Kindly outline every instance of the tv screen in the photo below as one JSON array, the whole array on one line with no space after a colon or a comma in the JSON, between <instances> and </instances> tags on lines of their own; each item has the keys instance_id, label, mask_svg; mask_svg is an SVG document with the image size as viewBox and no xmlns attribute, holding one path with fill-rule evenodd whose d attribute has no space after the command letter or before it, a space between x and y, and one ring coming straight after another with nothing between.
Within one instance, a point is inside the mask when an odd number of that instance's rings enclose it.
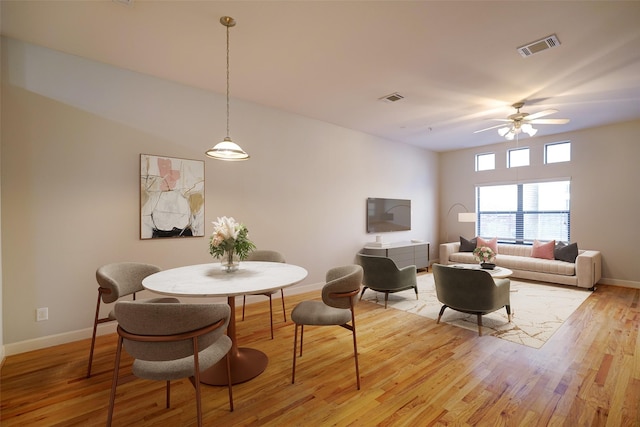
<instances>
[{"instance_id":1,"label":"tv screen","mask_svg":"<svg viewBox=\"0 0 640 427\"><path fill-rule=\"evenodd\" d=\"M373 233L411 230L411 200L399 199L375 198L368 198L366 210L367 218L367 233Z\"/></svg>"}]
</instances>

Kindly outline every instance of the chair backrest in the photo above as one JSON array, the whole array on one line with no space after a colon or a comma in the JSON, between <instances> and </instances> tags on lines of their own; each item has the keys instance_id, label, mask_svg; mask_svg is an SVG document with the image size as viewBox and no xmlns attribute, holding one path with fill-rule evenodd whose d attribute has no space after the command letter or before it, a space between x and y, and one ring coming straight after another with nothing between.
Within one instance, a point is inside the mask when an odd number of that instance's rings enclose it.
<instances>
[{"instance_id":1,"label":"chair backrest","mask_svg":"<svg viewBox=\"0 0 640 427\"><path fill-rule=\"evenodd\" d=\"M222 325L198 338L198 346L199 350L205 349L220 338L225 333L230 317L230 307L226 304L161 303L153 303L133 301L120 301L115 304L115 313L120 327L130 334L146 336L173 336L174 340L170 342L155 342L141 341L124 338L124 347L130 355L137 359L156 361L173 360L193 355L193 343L191 339L180 338L179 335L194 331L217 323L224 320Z\"/></svg>"},{"instance_id":2,"label":"chair backrest","mask_svg":"<svg viewBox=\"0 0 640 427\"><path fill-rule=\"evenodd\" d=\"M363 275L363 270L361 266L356 264L332 268L326 274L326 283L323 287L322 292L322 298L324 303L332 307L349 309L358 302L357 293L352 296L350 304L349 298L339 297L333 297L332 294L359 291L362 283Z\"/></svg>"},{"instance_id":3,"label":"chair backrest","mask_svg":"<svg viewBox=\"0 0 640 427\"><path fill-rule=\"evenodd\" d=\"M363 282L365 286L376 288L376 284L387 285L396 278L399 271L398 267L392 259L386 257L357 253L358 260L364 271Z\"/></svg>"},{"instance_id":4,"label":"chair backrest","mask_svg":"<svg viewBox=\"0 0 640 427\"><path fill-rule=\"evenodd\" d=\"M494 280L489 273L480 269L470 269L438 264L433 264L433 272L437 298L444 304L454 308L471 308L479 310L490 309L494 308L496 299L497 286Z\"/></svg>"},{"instance_id":5,"label":"chair backrest","mask_svg":"<svg viewBox=\"0 0 640 427\"><path fill-rule=\"evenodd\" d=\"M110 303L115 301L124 296L143 290L142 280L148 276L162 270L159 267L154 265L134 262L120 262L104 265L98 268L96 272L96 278L99 286L104 288L109 289L110 293L102 293L102 299L104 303Z\"/></svg>"},{"instance_id":6,"label":"chair backrest","mask_svg":"<svg viewBox=\"0 0 640 427\"><path fill-rule=\"evenodd\" d=\"M284 256L280 253L276 251L272 250L254 250L248 254L246 259L249 261L256 261L277 262L286 263Z\"/></svg>"}]
</instances>

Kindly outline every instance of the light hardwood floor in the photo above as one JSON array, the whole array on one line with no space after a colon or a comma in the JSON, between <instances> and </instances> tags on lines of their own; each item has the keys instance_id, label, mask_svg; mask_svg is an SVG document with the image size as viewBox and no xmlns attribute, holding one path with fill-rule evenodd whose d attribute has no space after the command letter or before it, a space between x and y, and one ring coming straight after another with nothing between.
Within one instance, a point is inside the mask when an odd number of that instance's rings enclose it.
<instances>
[{"instance_id":1,"label":"light hardwood floor","mask_svg":"<svg viewBox=\"0 0 640 427\"><path fill-rule=\"evenodd\" d=\"M293 322L283 323L278 302L274 303L275 340L270 339L267 301L247 306L247 320L238 323L239 345L257 347L269 355L270 363L263 375L234 387L235 412L229 412L227 390L223 387L203 386L204 425L343 426L427 426L431 425L542 426L640 426L640 310L638 306L640 290L601 285L541 349L533 349L452 326L364 301L357 306L357 324L362 390L356 391L350 331L337 327L308 327L305 332L305 351L297 366L296 384L290 384L293 347ZM8 357L1 370L1 426L105 425L116 342L115 334L98 338L92 378L85 378L89 339L73 343ZM130 360L127 356L122 367L114 414L114 425L157 426L195 426L196 414L193 388L187 379L172 383L172 409L164 409L164 383L137 379L130 375ZM288 312L302 299L317 299L318 293L286 297Z\"/></svg>"}]
</instances>

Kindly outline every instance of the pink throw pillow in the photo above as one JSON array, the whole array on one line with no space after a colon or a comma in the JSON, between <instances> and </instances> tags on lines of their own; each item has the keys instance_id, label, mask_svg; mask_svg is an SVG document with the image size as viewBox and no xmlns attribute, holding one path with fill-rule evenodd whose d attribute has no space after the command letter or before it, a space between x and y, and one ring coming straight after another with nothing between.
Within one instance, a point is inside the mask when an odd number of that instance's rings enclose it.
<instances>
[{"instance_id":1,"label":"pink throw pillow","mask_svg":"<svg viewBox=\"0 0 640 427\"><path fill-rule=\"evenodd\" d=\"M491 248L496 256L498 253L497 242L497 238L494 238L490 240L485 240L482 238L478 236L477 239L477 247L480 247L485 246ZM552 251L552 256L553 254L553 249Z\"/></svg>"},{"instance_id":2,"label":"pink throw pillow","mask_svg":"<svg viewBox=\"0 0 640 427\"><path fill-rule=\"evenodd\" d=\"M552 260L555 259L554 254L555 244L555 240L550 241L546 243L542 243L537 240L534 240L532 251L532 257L544 259L548 259Z\"/></svg>"}]
</instances>

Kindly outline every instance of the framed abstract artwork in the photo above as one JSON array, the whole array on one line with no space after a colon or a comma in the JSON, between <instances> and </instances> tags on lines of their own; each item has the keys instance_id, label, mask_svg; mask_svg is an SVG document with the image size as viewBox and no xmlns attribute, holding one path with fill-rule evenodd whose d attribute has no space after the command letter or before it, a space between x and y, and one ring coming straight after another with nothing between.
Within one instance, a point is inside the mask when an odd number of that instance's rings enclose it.
<instances>
[{"instance_id":1,"label":"framed abstract artwork","mask_svg":"<svg viewBox=\"0 0 640 427\"><path fill-rule=\"evenodd\" d=\"M141 213L140 230L140 239L146 239L188 237L204 237L204 160L191 160L161 156L140 154L140 209Z\"/></svg>"}]
</instances>

